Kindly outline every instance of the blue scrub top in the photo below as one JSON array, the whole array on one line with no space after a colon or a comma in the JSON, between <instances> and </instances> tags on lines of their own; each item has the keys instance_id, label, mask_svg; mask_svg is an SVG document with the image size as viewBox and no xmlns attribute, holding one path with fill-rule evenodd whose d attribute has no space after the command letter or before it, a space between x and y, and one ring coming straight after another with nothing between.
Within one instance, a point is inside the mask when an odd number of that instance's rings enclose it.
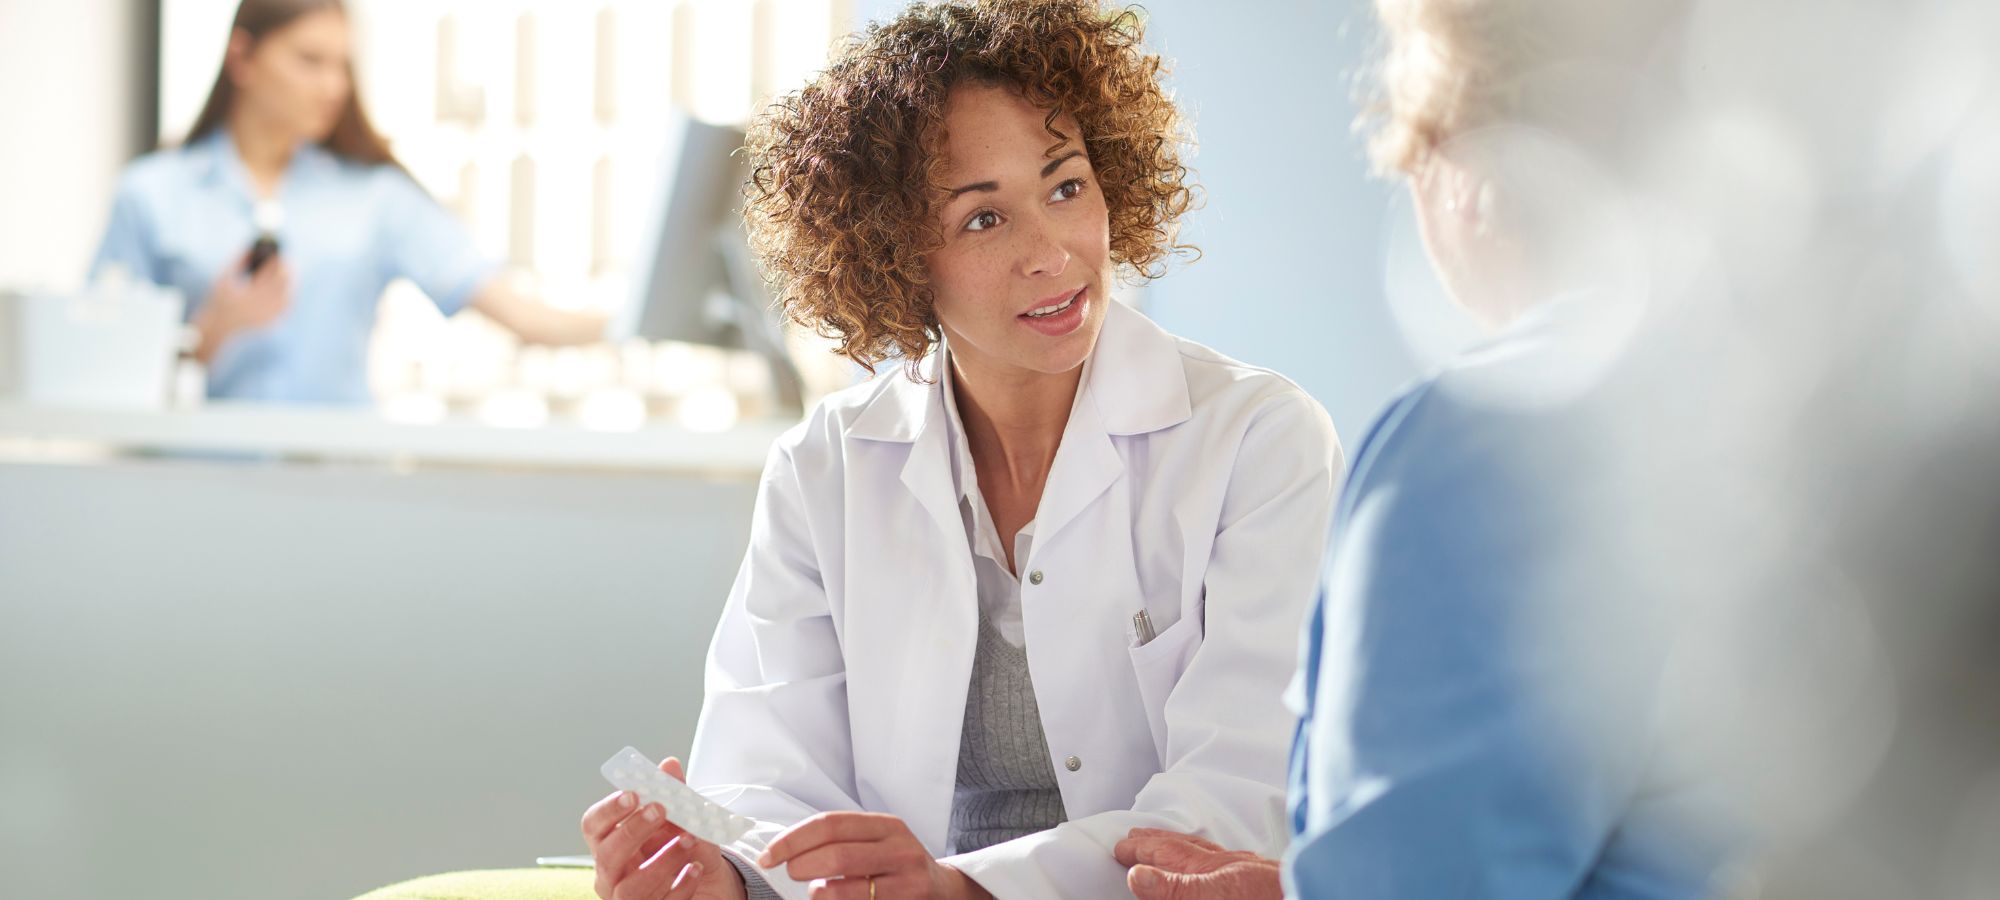
<instances>
[{"instance_id":1,"label":"blue scrub top","mask_svg":"<svg viewBox=\"0 0 2000 900\"><path fill-rule=\"evenodd\" d=\"M302 145L282 177L277 197L285 216L278 234L281 255L292 272L292 295L288 309L267 327L234 336L220 348L208 369L209 397L284 403L359 404L371 401L365 365L380 296L394 278L413 281L448 316L463 308L500 266L479 252L467 230L396 165L355 163L314 144ZM207 299L217 278L240 260L257 237L254 216L257 195L226 128L184 146L152 153L132 163L122 176L109 226L92 267L93 276L114 264L133 276L180 290L187 298L189 316Z\"/></svg>"}]
</instances>

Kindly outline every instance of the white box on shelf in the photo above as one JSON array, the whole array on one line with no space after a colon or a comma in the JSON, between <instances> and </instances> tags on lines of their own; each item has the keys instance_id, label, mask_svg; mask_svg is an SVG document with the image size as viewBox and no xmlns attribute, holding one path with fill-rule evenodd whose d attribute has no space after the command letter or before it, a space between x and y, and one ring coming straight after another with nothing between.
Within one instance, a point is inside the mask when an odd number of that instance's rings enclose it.
<instances>
[{"instance_id":1,"label":"white box on shelf","mask_svg":"<svg viewBox=\"0 0 2000 900\"><path fill-rule=\"evenodd\" d=\"M30 294L18 303L15 357L19 359L16 375L20 399L34 405L82 408L159 409L168 406L180 344L184 299L178 291L128 279L120 272L111 272L74 294L46 292Z\"/></svg>"}]
</instances>

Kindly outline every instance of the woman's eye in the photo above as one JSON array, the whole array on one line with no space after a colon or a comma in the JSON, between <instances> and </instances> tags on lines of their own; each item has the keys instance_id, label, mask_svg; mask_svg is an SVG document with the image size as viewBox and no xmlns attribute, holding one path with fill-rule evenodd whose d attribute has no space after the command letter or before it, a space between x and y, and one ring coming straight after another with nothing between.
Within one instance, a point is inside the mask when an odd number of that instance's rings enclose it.
<instances>
[{"instance_id":1,"label":"woman's eye","mask_svg":"<svg viewBox=\"0 0 2000 900\"><path fill-rule=\"evenodd\" d=\"M983 211L973 216L967 223L964 230L971 231L982 231L997 226L999 222L998 214L991 211Z\"/></svg>"},{"instance_id":2,"label":"woman's eye","mask_svg":"<svg viewBox=\"0 0 2000 900\"><path fill-rule=\"evenodd\" d=\"M1083 193L1086 184L1082 178L1074 178L1065 181L1058 185L1051 194L1051 201L1063 201L1073 199Z\"/></svg>"}]
</instances>

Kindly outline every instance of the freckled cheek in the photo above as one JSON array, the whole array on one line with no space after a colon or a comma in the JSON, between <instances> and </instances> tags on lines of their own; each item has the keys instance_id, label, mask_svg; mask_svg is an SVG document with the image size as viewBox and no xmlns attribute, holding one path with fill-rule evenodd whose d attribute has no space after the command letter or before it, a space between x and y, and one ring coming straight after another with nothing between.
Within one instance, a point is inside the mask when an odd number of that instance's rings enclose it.
<instances>
[{"instance_id":1,"label":"freckled cheek","mask_svg":"<svg viewBox=\"0 0 2000 900\"><path fill-rule=\"evenodd\" d=\"M944 258L934 257L930 266L932 282L939 318L962 326L975 317L1012 315L1006 311L1011 298L1009 269L1003 254L987 251L983 249L979 252L956 254Z\"/></svg>"},{"instance_id":2,"label":"freckled cheek","mask_svg":"<svg viewBox=\"0 0 2000 900\"><path fill-rule=\"evenodd\" d=\"M1085 215L1078 216L1068 242L1073 249L1071 254L1083 257L1093 264L1101 265L1108 260L1110 247L1108 212L1101 198L1096 198L1092 209Z\"/></svg>"}]
</instances>

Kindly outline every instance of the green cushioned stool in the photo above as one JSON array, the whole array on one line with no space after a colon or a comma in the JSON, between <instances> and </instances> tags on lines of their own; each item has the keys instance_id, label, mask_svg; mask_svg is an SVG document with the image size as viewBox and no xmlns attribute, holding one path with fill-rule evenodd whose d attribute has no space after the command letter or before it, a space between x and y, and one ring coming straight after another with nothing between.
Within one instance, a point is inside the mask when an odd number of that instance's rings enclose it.
<instances>
[{"instance_id":1,"label":"green cushioned stool","mask_svg":"<svg viewBox=\"0 0 2000 900\"><path fill-rule=\"evenodd\" d=\"M593 870L581 868L538 868L506 870L471 871L426 876L369 892L356 900L596 900Z\"/></svg>"}]
</instances>

